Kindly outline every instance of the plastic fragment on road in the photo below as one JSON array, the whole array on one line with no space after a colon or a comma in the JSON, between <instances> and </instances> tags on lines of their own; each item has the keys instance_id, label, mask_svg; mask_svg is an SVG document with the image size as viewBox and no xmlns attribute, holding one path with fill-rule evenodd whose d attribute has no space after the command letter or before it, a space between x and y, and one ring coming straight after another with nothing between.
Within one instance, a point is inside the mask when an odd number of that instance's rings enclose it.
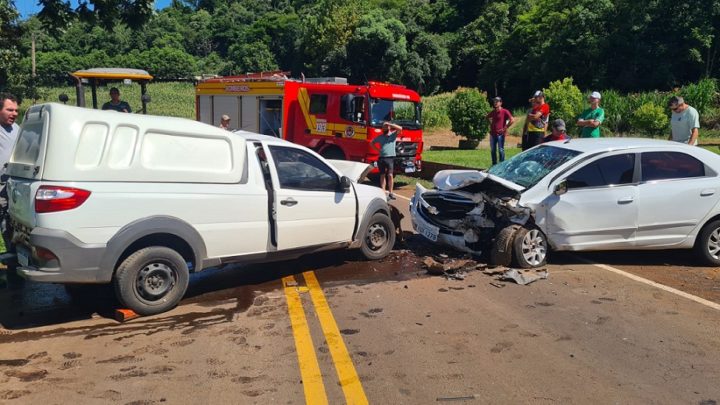
<instances>
[{"instance_id":1,"label":"plastic fragment on road","mask_svg":"<svg viewBox=\"0 0 720 405\"><path fill-rule=\"evenodd\" d=\"M140 315L133 311L129 309L116 309L114 315L115 320L119 322L124 322L140 317Z\"/></svg>"},{"instance_id":2,"label":"plastic fragment on road","mask_svg":"<svg viewBox=\"0 0 720 405\"><path fill-rule=\"evenodd\" d=\"M506 281L513 281L520 285L526 285L542 279L548 279L548 271L545 269L533 271L521 272L516 269L510 268L502 273L499 277L499 280Z\"/></svg>"},{"instance_id":3,"label":"plastic fragment on road","mask_svg":"<svg viewBox=\"0 0 720 405\"><path fill-rule=\"evenodd\" d=\"M477 398L477 395L473 394L471 395L466 396L448 397L440 397L436 398L437 403L438 402L447 401L463 401L472 400Z\"/></svg>"}]
</instances>

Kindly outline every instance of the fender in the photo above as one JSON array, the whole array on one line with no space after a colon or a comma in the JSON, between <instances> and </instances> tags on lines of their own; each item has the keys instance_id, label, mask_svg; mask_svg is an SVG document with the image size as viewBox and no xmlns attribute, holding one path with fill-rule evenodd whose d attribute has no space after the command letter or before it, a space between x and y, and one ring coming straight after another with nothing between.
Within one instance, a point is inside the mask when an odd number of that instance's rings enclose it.
<instances>
[{"instance_id":1,"label":"fender","mask_svg":"<svg viewBox=\"0 0 720 405\"><path fill-rule=\"evenodd\" d=\"M101 262L101 272L98 276L98 281L109 282L112 278L116 263L123 253L132 243L145 236L160 233L166 233L175 235L187 242L193 252L196 271L209 267L210 263L206 263L207 250L202 238L196 229L186 222L178 218L170 216L151 216L134 221L124 226L108 241L106 250Z\"/></svg>"},{"instance_id":2,"label":"fender","mask_svg":"<svg viewBox=\"0 0 720 405\"><path fill-rule=\"evenodd\" d=\"M349 248L356 248L360 247L364 233L364 231L367 227L372 215L379 211L382 212L389 217L391 217L390 210L386 201L379 198L375 198L368 204L366 208L359 226L352 242Z\"/></svg>"}]
</instances>

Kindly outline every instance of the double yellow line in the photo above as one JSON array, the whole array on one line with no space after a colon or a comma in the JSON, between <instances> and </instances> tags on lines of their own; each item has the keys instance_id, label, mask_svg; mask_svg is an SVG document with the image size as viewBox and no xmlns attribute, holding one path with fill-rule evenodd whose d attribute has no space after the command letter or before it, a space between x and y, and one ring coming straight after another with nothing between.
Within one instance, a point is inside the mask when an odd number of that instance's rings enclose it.
<instances>
[{"instance_id":1,"label":"double yellow line","mask_svg":"<svg viewBox=\"0 0 720 405\"><path fill-rule=\"evenodd\" d=\"M329 404L323 381L322 375L316 355L300 294L304 292L309 292L331 355L347 404L368 404L367 398L329 306L316 277L312 271L302 273L307 287L299 287L293 276L283 277L283 285L293 332L301 375L307 404L320 405Z\"/></svg>"}]
</instances>

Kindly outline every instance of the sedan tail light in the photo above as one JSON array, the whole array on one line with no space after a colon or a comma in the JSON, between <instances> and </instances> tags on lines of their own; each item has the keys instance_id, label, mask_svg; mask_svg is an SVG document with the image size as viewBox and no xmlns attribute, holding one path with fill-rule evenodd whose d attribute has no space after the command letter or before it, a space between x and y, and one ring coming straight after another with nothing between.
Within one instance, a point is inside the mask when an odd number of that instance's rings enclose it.
<instances>
[{"instance_id":1,"label":"sedan tail light","mask_svg":"<svg viewBox=\"0 0 720 405\"><path fill-rule=\"evenodd\" d=\"M35 213L48 213L68 210L76 208L83 204L92 192L85 190L71 187L53 186L41 186L37 191L35 198Z\"/></svg>"}]
</instances>

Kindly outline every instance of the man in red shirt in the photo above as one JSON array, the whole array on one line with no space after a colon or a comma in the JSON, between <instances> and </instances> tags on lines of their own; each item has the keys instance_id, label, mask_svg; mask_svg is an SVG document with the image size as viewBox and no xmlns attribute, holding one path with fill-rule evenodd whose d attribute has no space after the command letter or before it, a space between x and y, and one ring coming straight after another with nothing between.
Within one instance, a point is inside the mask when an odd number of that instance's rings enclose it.
<instances>
[{"instance_id":1,"label":"man in red shirt","mask_svg":"<svg viewBox=\"0 0 720 405\"><path fill-rule=\"evenodd\" d=\"M542 143L561 140L566 140L570 139L566 132L566 126L564 120L560 119L556 119L552 124L552 133L549 135L543 138Z\"/></svg>"},{"instance_id":2,"label":"man in red shirt","mask_svg":"<svg viewBox=\"0 0 720 405\"><path fill-rule=\"evenodd\" d=\"M499 96L492 99L494 109L485 116L490 122L490 140L492 164L495 165L497 162L497 155L499 155L499 161L503 162L505 159L504 145L505 137L508 127L512 125L515 120L509 110L502 108L502 100Z\"/></svg>"},{"instance_id":3,"label":"man in red shirt","mask_svg":"<svg viewBox=\"0 0 720 405\"><path fill-rule=\"evenodd\" d=\"M543 138L545 137L550 113L550 106L545 101L545 97L542 91L539 90L535 92L530 100L532 107L528 113L523 134L523 151L541 143Z\"/></svg>"}]
</instances>

